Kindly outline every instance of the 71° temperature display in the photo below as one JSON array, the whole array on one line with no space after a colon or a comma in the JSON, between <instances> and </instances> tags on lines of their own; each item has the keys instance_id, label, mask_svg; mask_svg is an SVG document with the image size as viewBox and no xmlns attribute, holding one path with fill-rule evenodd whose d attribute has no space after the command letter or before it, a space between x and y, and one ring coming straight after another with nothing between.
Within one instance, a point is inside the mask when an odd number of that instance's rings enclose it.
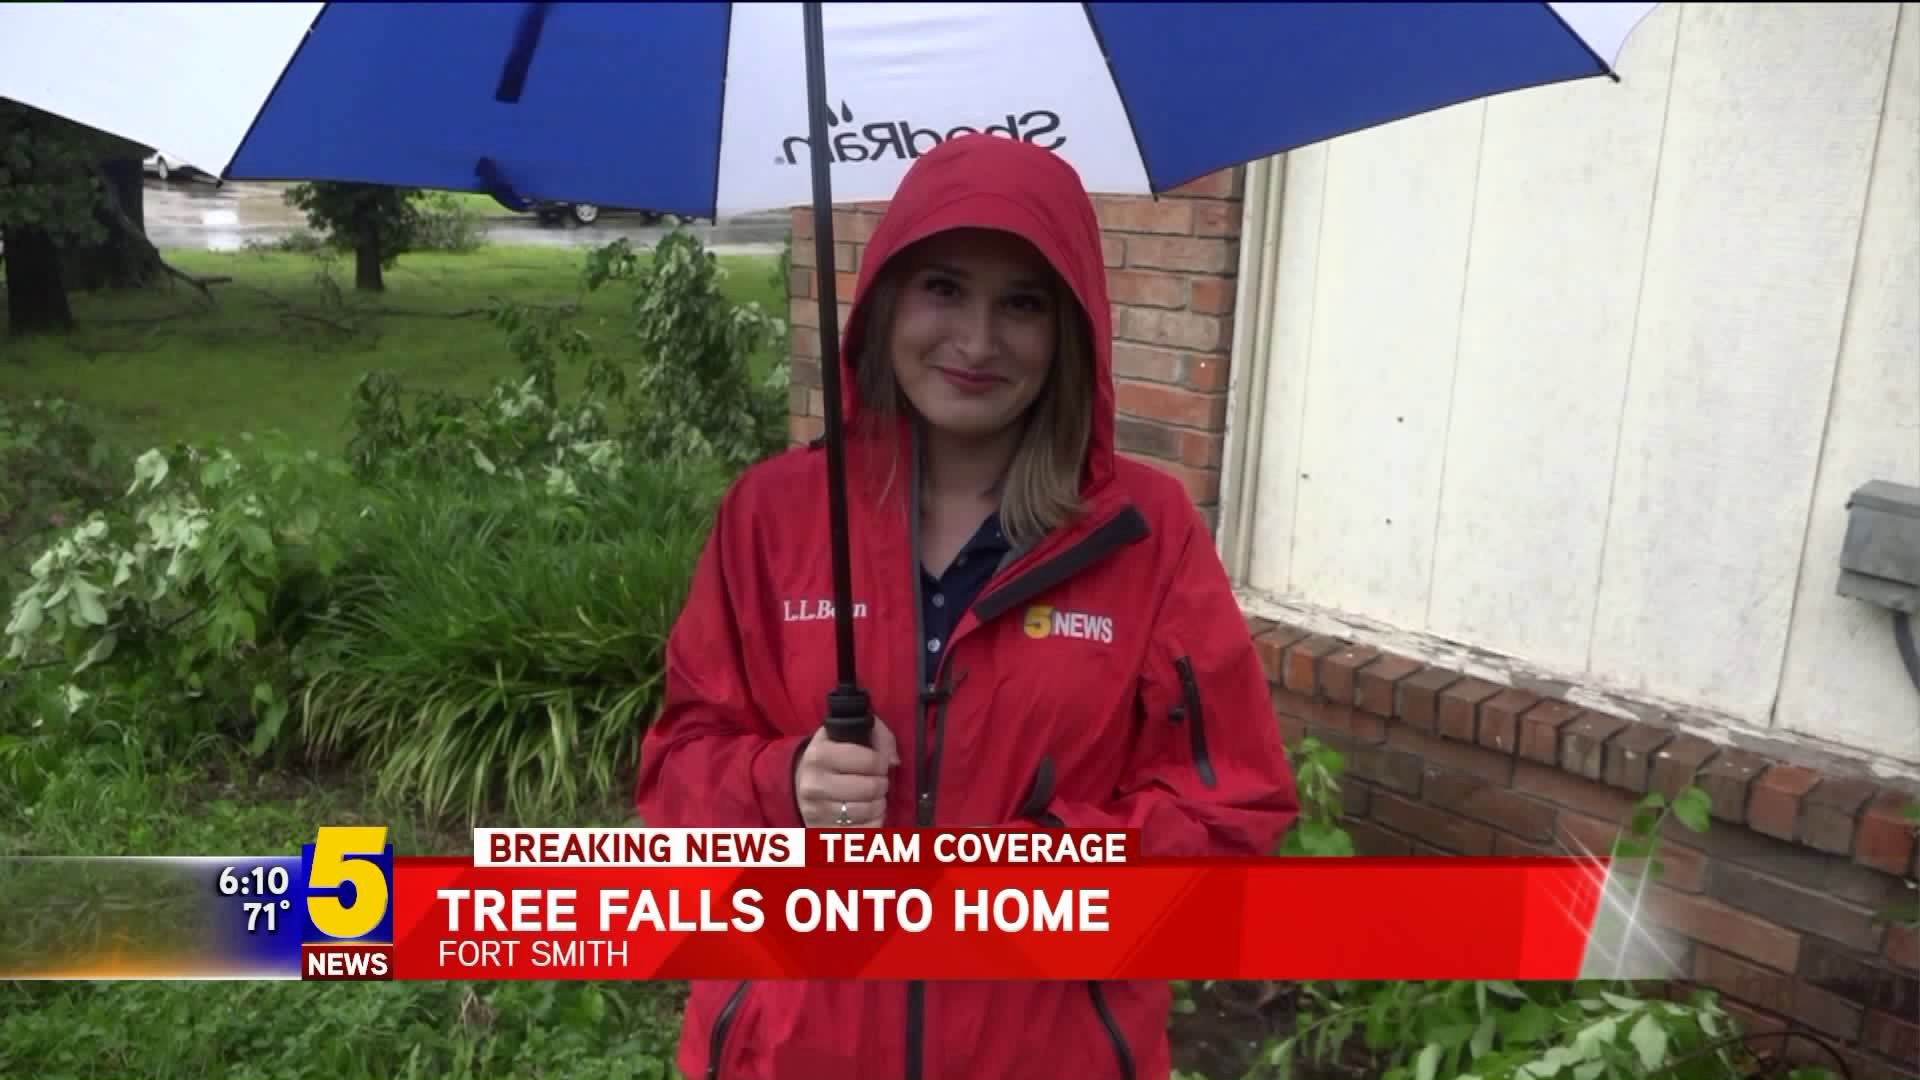
<instances>
[{"instance_id":1,"label":"71\u00b0 temperature display","mask_svg":"<svg viewBox=\"0 0 1920 1080\"><path fill-rule=\"evenodd\" d=\"M291 909L291 901L283 897L290 888L290 873L286 867L278 865L257 865L239 870L232 866L224 867L219 874L218 889L223 896L264 897L268 899L246 901L240 905L244 914L246 934L255 934L263 931L271 935L278 931L278 913Z\"/></svg>"}]
</instances>

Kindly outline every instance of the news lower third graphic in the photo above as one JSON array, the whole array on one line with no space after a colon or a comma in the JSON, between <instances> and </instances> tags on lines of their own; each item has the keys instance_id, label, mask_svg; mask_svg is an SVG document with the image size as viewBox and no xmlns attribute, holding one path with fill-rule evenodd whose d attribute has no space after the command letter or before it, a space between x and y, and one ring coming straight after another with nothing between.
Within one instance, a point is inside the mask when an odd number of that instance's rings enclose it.
<instances>
[{"instance_id":1,"label":"news lower third graphic","mask_svg":"<svg viewBox=\"0 0 1920 1080\"><path fill-rule=\"evenodd\" d=\"M1191 858L1143 855L1139 834L1127 830L574 829L475 829L471 856L396 856L384 826L321 826L297 853L225 856L0 858L0 901L11 914L9 933L0 936L0 979L368 980L793 978L1182 979L1669 979L1681 973L1639 918L1646 868L1616 858ZM1279 935L1272 926L1315 926L1323 933Z\"/></svg>"},{"instance_id":2,"label":"news lower third graphic","mask_svg":"<svg viewBox=\"0 0 1920 1080\"><path fill-rule=\"evenodd\" d=\"M0 939L0 978L69 980L387 978L390 972L392 855L384 827L322 827L298 855L248 856L0 858L0 899L18 916L15 929Z\"/></svg>"}]
</instances>

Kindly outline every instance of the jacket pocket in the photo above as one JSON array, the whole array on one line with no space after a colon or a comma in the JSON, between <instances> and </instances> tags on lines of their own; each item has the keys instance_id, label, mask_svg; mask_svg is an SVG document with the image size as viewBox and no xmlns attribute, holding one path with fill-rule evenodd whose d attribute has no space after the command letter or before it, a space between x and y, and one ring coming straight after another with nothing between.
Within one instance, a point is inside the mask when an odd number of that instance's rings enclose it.
<instances>
[{"instance_id":1,"label":"jacket pocket","mask_svg":"<svg viewBox=\"0 0 1920 1080\"><path fill-rule=\"evenodd\" d=\"M743 980L725 1002L716 1017L709 1038L709 1058L704 1080L721 1080L722 1068L727 1037L738 1014L751 984L751 980Z\"/></svg>"},{"instance_id":2,"label":"jacket pocket","mask_svg":"<svg viewBox=\"0 0 1920 1080\"><path fill-rule=\"evenodd\" d=\"M1121 1080L1135 1080L1136 1073L1133 1055L1123 1032L1107 1003L1104 990L1098 981L1089 981L1086 986L1092 1008L1110 1040L1116 1056Z\"/></svg>"},{"instance_id":3,"label":"jacket pocket","mask_svg":"<svg viewBox=\"0 0 1920 1080\"><path fill-rule=\"evenodd\" d=\"M1179 682L1179 698L1168 714L1174 724L1185 723L1188 727L1193 764L1203 785L1209 788L1216 787L1217 779L1206 745L1204 703L1190 657L1182 656L1173 661Z\"/></svg>"}]
</instances>

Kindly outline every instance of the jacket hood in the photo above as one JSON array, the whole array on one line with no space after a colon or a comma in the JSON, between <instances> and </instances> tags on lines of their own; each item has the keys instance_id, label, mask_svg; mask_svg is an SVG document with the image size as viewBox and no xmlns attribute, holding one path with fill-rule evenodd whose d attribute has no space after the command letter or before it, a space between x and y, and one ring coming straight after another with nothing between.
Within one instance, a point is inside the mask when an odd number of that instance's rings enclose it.
<instances>
[{"instance_id":1,"label":"jacket hood","mask_svg":"<svg viewBox=\"0 0 1920 1080\"><path fill-rule=\"evenodd\" d=\"M898 253L935 234L958 228L992 229L1015 234L1033 245L1070 289L1087 321L1094 367L1091 431L1082 488L1089 493L1105 485L1113 475L1115 408L1112 369L1111 314L1099 224L1093 205L1075 169L1056 154L1028 143L996 135L970 134L947 140L915 160L867 244L841 344L842 414L850 430L861 409L853 360L860 355L868 297L875 283Z\"/></svg>"}]
</instances>

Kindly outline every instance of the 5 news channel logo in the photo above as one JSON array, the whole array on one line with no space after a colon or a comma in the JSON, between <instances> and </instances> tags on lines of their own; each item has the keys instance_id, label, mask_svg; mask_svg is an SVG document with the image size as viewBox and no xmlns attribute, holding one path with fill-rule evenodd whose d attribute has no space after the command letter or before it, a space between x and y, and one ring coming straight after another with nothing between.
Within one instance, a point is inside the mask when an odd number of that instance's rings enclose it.
<instances>
[{"instance_id":1,"label":"5 news channel logo","mask_svg":"<svg viewBox=\"0 0 1920 1080\"><path fill-rule=\"evenodd\" d=\"M393 853L386 826L327 826L318 828L315 841L302 846L300 880L305 883L305 924L301 940L301 978L316 980L391 980L393 963Z\"/></svg>"}]
</instances>

